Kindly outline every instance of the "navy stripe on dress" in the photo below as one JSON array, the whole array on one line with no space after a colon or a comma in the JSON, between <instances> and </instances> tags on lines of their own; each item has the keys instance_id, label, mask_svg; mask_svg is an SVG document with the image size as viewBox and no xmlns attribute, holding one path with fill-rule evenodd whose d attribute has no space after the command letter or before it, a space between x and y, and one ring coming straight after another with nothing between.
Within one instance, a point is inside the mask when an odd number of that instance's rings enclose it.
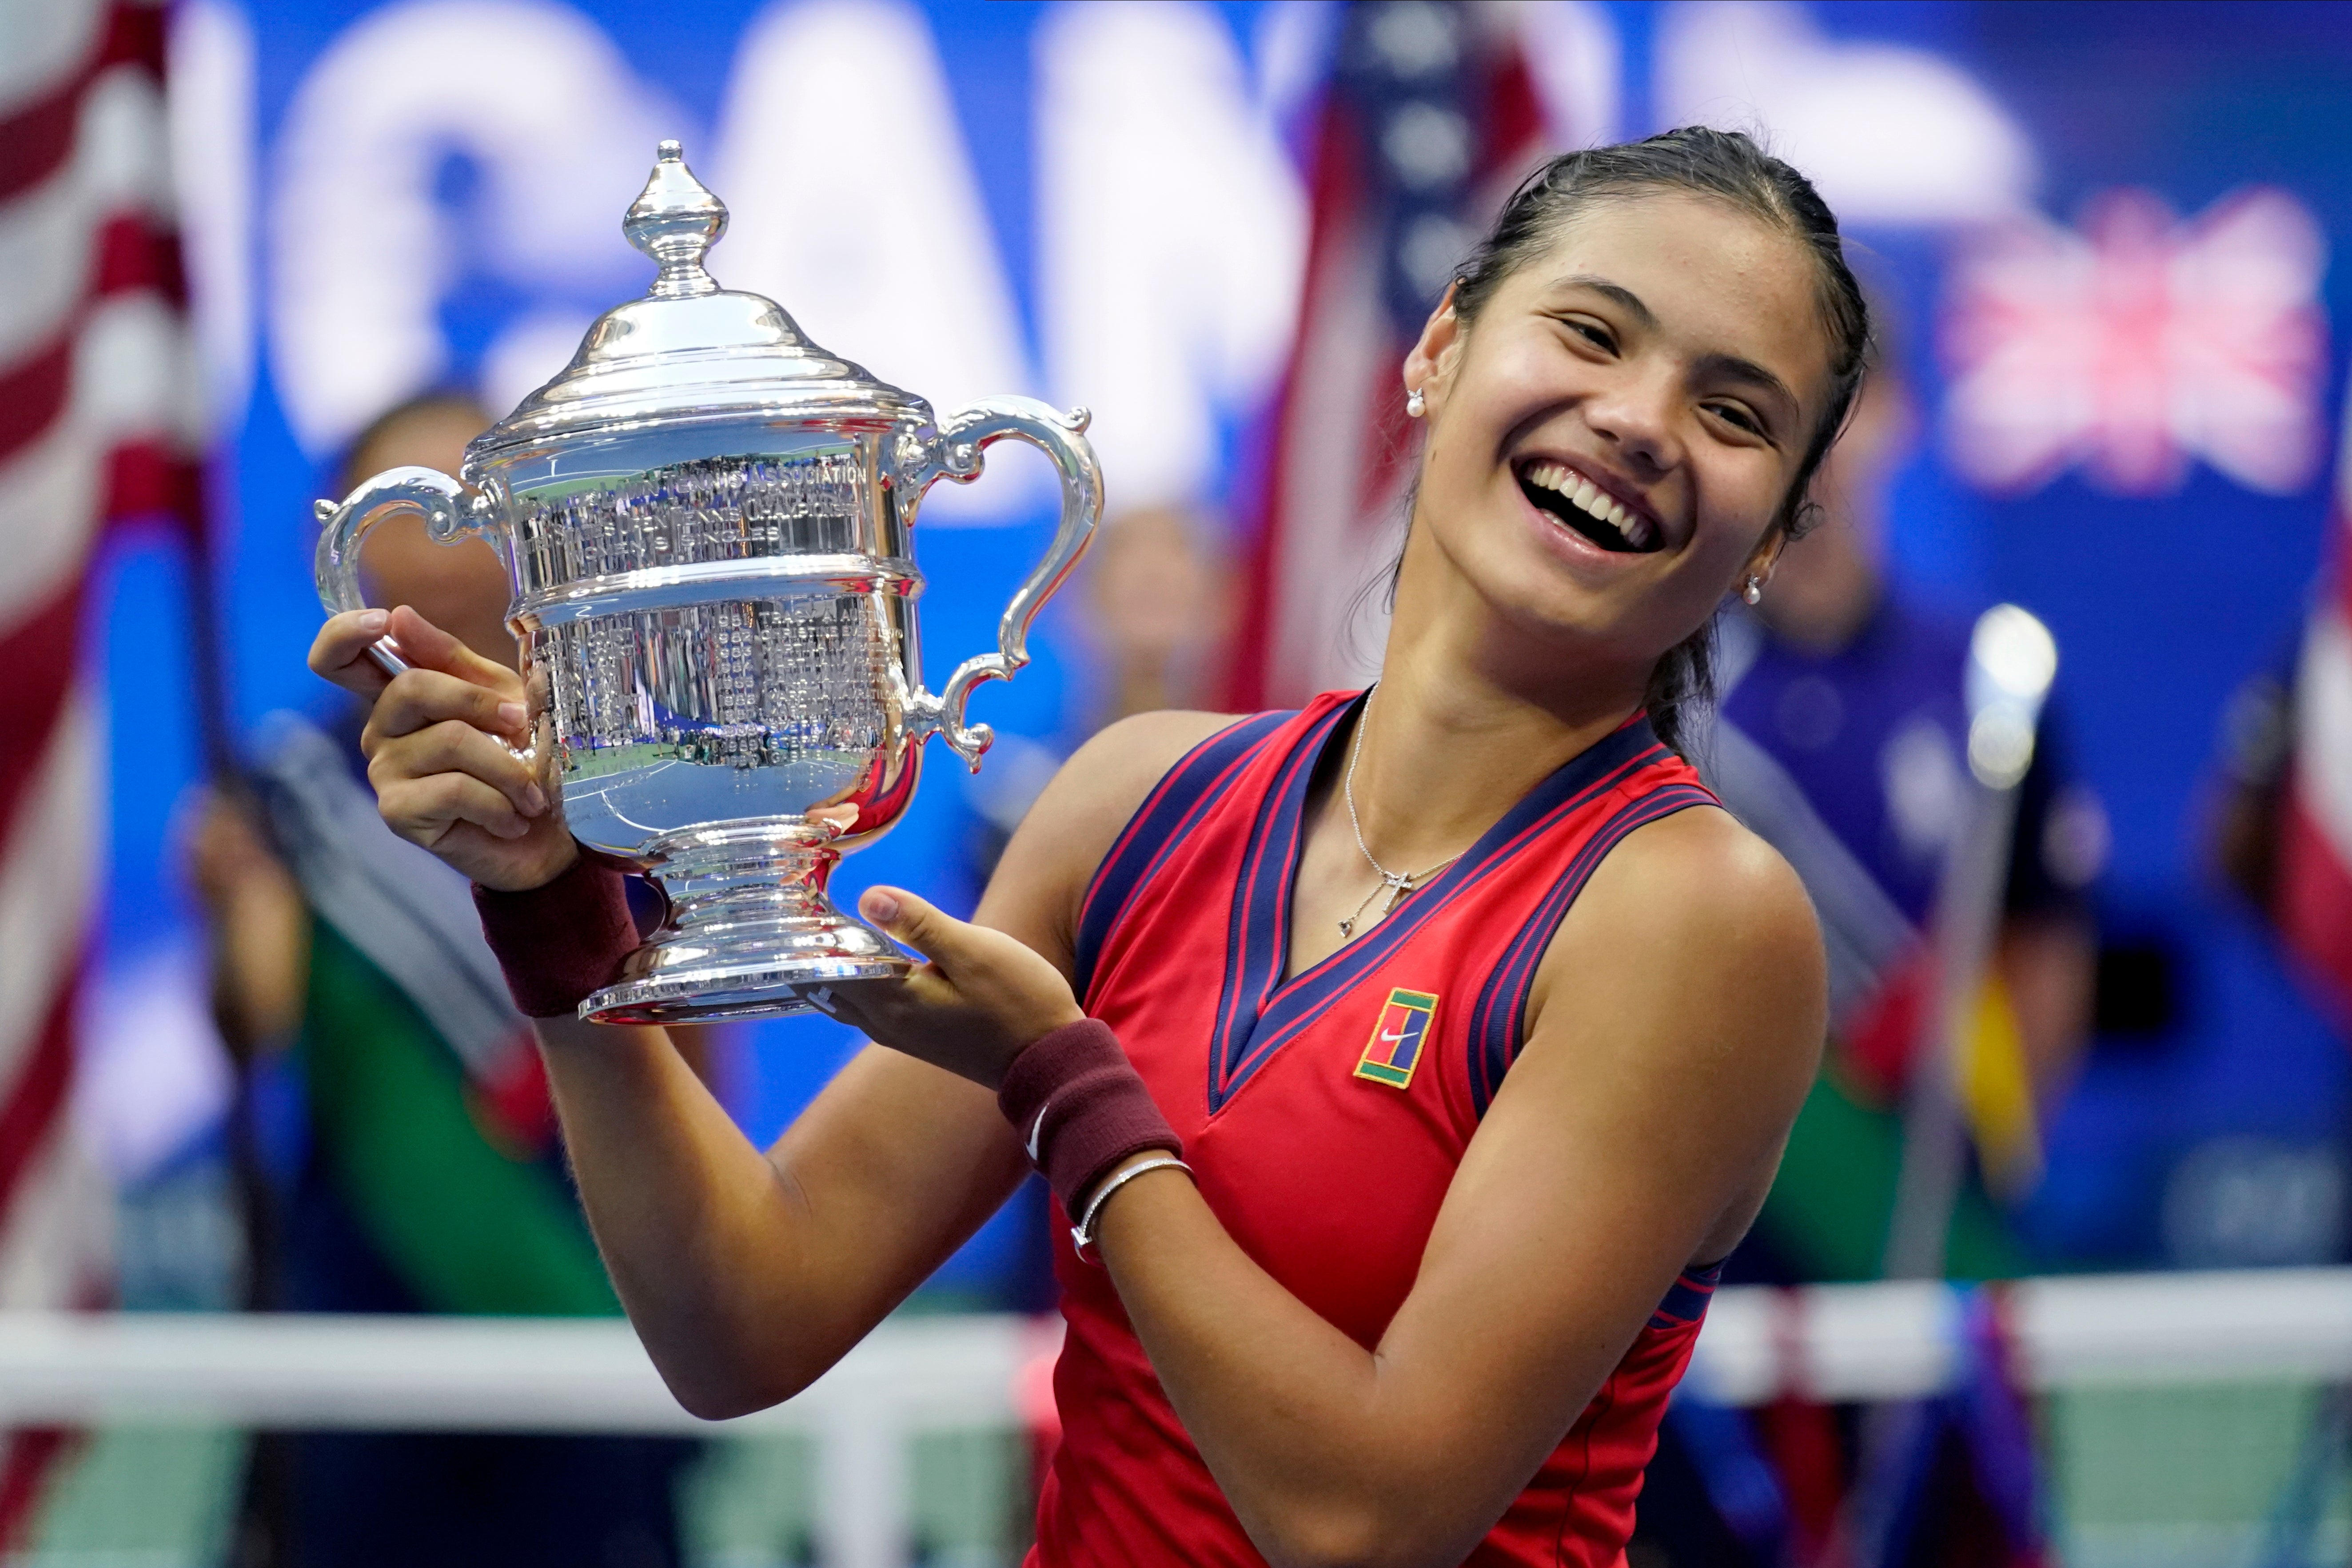
<instances>
[{"instance_id":1,"label":"navy stripe on dress","mask_svg":"<svg viewBox=\"0 0 2352 1568\"><path fill-rule=\"evenodd\" d=\"M1362 696L1337 706L1298 738L1276 772L1257 808L1233 893L1224 973L1212 1038L1209 1102L1212 1111L1222 1103L1248 1045L1251 1030L1281 981L1287 956L1287 905L1300 845L1305 800L1318 761L1341 720L1361 709Z\"/></svg>"},{"instance_id":2,"label":"navy stripe on dress","mask_svg":"<svg viewBox=\"0 0 2352 1568\"><path fill-rule=\"evenodd\" d=\"M1268 737L1294 715L1274 711L1244 718L1198 743L1171 768L1137 811L1096 873L1082 903L1075 960L1075 992L1084 1001L1090 990L1096 967L1110 933L1138 891L1146 884Z\"/></svg>"},{"instance_id":3,"label":"navy stripe on dress","mask_svg":"<svg viewBox=\"0 0 2352 1568\"><path fill-rule=\"evenodd\" d=\"M1523 925L1482 988L1473 1011L1468 1040L1468 1077L1476 1114L1483 1115L1508 1068L1523 1047L1526 1007L1540 961L1562 919L1606 854L1634 829L1694 806L1716 804L1713 795L1700 787L1680 784L1665 786L1634 800L1611 817L1582 846Z\"/></svg>"},{"instance_id":4,"label":"navy stripe on dress","mask_svg":"<svg viewBox=\"0 0 2352 1568\"><path fill-rule=\"evenodd\" d=\"M1685 1270L1676 1280L1649 1320L1651 1328L1663 1330L1687 1326L1703 1319L1722 1274L1722 1261L1699 1269Z\"/></svg>"},{"instance_id":5,"label":"navy stripe on dress","mask_svg":"<svg viewBox=\"0 0 2352 1568\"><path fill-rule=\"evenodd\" d=\"M1312 1024L1400 949L1426 920L1474 891L1490 875L1537 842L1569 812L1665 755L1645 718L1631 722L1569 760L1531 790L1447 871L1411 893L1366 936L1348 944L1297 977L1270 990L1256 1013L1221 1009L1211 1053L1210 1110L1220 1110L1279 1048ZM1261 813L1260 831L1271 839L1269 818L1280 817L1286 856L1280 862L1280 894L1263 926L1235 925L1229 937L1229 955L1246 946L1248 955L1229 956L1229 969L1278 977L1288 955L1289 888L1295 877L1304 790L1304 775L1295 796L1268 801L1278 810Z\"/></svg>"}]
</instances>

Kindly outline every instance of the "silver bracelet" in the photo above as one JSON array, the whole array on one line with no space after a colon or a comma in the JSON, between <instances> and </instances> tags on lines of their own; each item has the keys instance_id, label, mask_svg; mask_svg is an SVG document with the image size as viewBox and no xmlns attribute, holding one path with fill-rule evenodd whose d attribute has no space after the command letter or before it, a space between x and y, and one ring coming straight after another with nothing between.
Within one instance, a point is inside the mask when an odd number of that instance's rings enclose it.
<instances>
[{"instance_id":1,"label":"silver bracelet","mask_svg":"<svg viewBox=\"0 0 2352 1568\"><path fill-rule=\"evenodd\" d=\"M1096 1239L1097 1218L1110 1196L1137 1176L1155 1169L1174 1168L1192 1176L1192 1168L1183 1161L1171 1155L1163 1155L1128 1167L1113 1176L1099 1188L1087 1205L1080 1220L1070 1231L1076 1250L1082 1260L1086 1259Z\"/></svg>"}]
</instances>

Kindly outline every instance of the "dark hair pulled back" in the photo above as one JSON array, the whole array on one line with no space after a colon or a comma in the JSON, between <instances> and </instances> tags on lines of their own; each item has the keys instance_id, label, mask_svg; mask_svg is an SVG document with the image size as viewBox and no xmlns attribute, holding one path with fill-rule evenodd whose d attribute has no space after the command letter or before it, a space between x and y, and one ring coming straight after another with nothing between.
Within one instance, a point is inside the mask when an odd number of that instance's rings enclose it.
<instances>
[{"instance_id":1,"label":"dark hair pulled back","mask_svg":"<svg viewBox=\"0 0 2352 1568\"><path fill-rule=\"evenodd\" d=\"M1817 508L1808 496L1813 478L1848 417L1870 358L1871 327L1864 291L1846 261L1836 218L1807 178L1744 133L1694 126L1673 130L1637 142L1580 151L1555 158L1527 179L1509 198L1493 229L1457 271L1451 301L1466 327L1509 277L1547 252L1566 226L1603 203L1657 194L1689 194L1719 203L1798 241L1815 261L1816 305L1830 348L1831 395L1772 527L1792 540L1807 529ZM1661 656L1644 696L1658 737L1679 751L1686 749L1688 710L1712 703L1714 620Z\"/></svg>"}]
</instances>

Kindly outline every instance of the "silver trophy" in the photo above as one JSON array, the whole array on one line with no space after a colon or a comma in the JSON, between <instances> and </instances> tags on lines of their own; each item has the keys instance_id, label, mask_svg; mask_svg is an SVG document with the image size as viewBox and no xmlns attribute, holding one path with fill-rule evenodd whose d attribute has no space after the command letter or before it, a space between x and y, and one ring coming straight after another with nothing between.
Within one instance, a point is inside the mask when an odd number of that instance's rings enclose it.
<instances>
[{"instance_id":1,"label":"silver trophy","mask_svg":"<svg viewBox=\"0 0 2352 1568\"><path fill-rule=\"evenodd\" d=\"M393 514L419 511L440 543L480 536L502 552L515 588L509 622L525 646L534 743L527 757L580 842L651 873L670 901L667 921L579 1011L598 1022L664 1022L776 1015L805 1009L804 992L834 982L898 976L911 966L881 932L835 907L825 889L837 858L888 830L912 799L924 740L933 732L975 769L992 736L965 717L973 688L1022 668L1030 622L1072 570L1098 521L1103 492L1082 409L1065 416L1033 400L1001 396L937 419L929 403L816 347L770 298L720 288L702 265L727 216L667 141L622 227L660 270L647 295L603 315L563 371L467 447L458 478L412 466L372 476L339 504L321 500L315 582L330 612L362 608L357 554L368 529ZM1058 470L1063 507L1054 542L1003 613L996 651L966 659L937 695L922 686L910 528L932 483L977 477L987 446L1007 437L1035 444Z\"/></svg>"}]
</instances>

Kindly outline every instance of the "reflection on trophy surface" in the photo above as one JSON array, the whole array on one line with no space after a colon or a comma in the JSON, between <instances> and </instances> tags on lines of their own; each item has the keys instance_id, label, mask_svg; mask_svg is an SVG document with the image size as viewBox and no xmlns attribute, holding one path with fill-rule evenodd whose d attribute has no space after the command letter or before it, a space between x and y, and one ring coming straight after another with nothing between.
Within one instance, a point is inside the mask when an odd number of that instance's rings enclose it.
<instances>
[{"instance_id":1,"label":"reflection on trophy surface","mask_svg":"<svg viewBox=\"0 0 2352 1568\"><path fill-rule=\"evenodd\" d=\"M650 872L671 901L666 925L581 1012L597 1021L672 1021L802 1011L804 988L904 973L909 963L879 932L837 909L824 889L837 858L889 828L912 798L923 740L935 730L973 767L992 737L963 716L973 686L1022 667L1028 623L1073 568L1100 516L1101 483L1079 410L1066 417L1026 398L994 398L936 420L928 403L814 346L772 300L718 287L701 260L725 226L726 212L667 141L623 228L661 270L648 294L600 318L566 370L468 446L460 481L425 468L394 469L366 481L340 505L322 501L318 588L330 612L361 607L356 547L369 527L399 510L423 510L436 539L483 536L504 553L516 588L509 622L527 648L537 772L581 843ZM938 695L922 688L910 528L930 483L977 476L984 447L1008 436L1035 444L1062 479L1062 520L1052 546L1005 610L997 651L965 660Z\"/></svg>"}]
</instances>

